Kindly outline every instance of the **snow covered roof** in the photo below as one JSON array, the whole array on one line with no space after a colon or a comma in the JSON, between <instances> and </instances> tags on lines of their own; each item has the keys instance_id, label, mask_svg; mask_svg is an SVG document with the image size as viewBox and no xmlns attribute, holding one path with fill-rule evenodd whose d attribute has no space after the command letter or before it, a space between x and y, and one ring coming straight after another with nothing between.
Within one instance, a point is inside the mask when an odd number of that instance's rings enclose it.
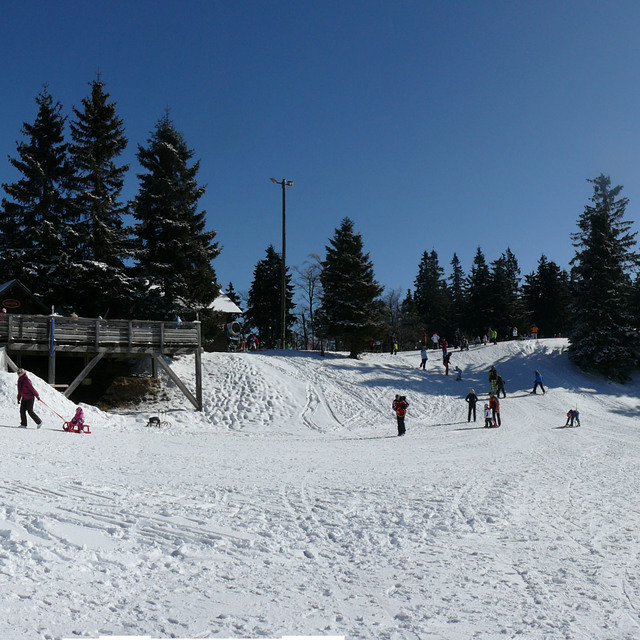
<instances>
[{"instance_id":1,"label":"snow covered roof","mask_svg":"<svg viewBox=\"0 0 640 640\"><path fill-rule=\"evenodd\" d=\"M217 298L213 301L209 307L213 310L218 312L227 313L243 314L243 311L221 290Z\"/></svg>"}]
</instances>

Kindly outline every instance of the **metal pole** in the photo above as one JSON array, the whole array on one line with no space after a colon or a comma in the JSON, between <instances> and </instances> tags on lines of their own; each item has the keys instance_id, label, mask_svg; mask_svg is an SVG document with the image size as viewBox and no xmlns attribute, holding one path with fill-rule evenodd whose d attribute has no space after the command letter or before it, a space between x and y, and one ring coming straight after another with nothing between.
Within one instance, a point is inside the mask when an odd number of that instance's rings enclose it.
<instances>
[{"instance_id":1,"label":"metal pole","mask_svg":"<svg viewBox=\"0 0 640 640\"><path fill-rule=\"evenodd\" d=\"M281 294L281 348L286 349L286 180L283 178L282 183L282 271Z\"/></svg>"}]
</instances>

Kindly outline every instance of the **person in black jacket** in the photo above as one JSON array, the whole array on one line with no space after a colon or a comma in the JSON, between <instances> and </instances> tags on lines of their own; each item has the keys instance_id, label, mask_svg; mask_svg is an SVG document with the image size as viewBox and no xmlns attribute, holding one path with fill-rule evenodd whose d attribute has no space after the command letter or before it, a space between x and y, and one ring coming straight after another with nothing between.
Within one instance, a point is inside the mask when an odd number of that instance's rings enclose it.
<instances>
[{"instance_id":1,"label":"person in black jacket","mask_svg":"<svg viewBox=\"0 0 640 640\"><path fill-rule=\"evenodd\" d=\"M469 393L464 400L468 403L468 422L470 422L473 413L473 421L476 422L476 405L479 399L472 388Z\"/></svg>"}]
</instances>

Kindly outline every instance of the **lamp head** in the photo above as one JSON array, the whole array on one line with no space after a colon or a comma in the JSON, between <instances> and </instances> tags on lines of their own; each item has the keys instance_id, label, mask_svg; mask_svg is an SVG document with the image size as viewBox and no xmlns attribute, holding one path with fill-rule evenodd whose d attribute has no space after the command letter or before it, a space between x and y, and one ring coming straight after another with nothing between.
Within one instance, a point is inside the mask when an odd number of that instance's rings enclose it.
<instances>
[{"instance_id":1,"label":"lamp head","mask_svg":"<svg viewBox=\"0 0 640 640\"><path fill-rule=\"evenodd\" d=\"M275 178L271 177L270 179L272 183L277 184L277 180Z\"/></svg>"},{"instance_id":2,"label":"lamp head","mask_svg":"<svg viewBox=\"0 0 640 640\"><path fill-rule=\"evenodd\" d=\"M286 186L293 186L294 182L293 180L290 180L286 181Z\"/></svg>"}]
</instances>

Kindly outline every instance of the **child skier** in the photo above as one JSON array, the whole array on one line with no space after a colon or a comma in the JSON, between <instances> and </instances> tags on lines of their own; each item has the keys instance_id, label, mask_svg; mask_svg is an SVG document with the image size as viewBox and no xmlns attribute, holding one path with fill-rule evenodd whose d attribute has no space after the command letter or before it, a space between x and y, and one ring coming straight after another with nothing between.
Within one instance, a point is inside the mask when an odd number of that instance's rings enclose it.
<instances>
[{"instance_id":1,"label":"child skier","mask_svg":"<svg viewBox=\"0 0 640 640\"><path fill-rule=\"evenodd\" d=\"M456 372L456 381L461 381L462 379L462 371L459 366L456 366L455 370Z\"/></svg>"},{"instance_id":2,"label":"child skier","mask_svg":"<svg viewBox=\"0 0 640 640\"><path fill-rule=\"evenodd\" d=\"M484 424L485 428L489 428L493 427L492 414L491 409L490 409L488 404L485 404L484 406L485 426Z\"/></svg>"},{"instance_id":3,"label":"child skier","mask_svg":"<svg viewBox=\"0 0 640 640\"><path fill-rule=\"evenodd\" d=\"M570 409L567 413L567 420L564 426L574 426L574 419L577 423L577 426L580 427L579 411L576 409Z\"/></svg>"},{"instance_id":4,"label":"child skier","mask_svg":"<svg viewBox=\"0 0 640 640\"><path fill-rule=\"evenodd\" d=\"M395 399L392 404L392 409L396 412L398 431L398 436L403 436L406 432L404 419L405 420L406 411L409 405L407 401L405 396L401 396L396 393Z\"/></svg>"}]
</instances>

